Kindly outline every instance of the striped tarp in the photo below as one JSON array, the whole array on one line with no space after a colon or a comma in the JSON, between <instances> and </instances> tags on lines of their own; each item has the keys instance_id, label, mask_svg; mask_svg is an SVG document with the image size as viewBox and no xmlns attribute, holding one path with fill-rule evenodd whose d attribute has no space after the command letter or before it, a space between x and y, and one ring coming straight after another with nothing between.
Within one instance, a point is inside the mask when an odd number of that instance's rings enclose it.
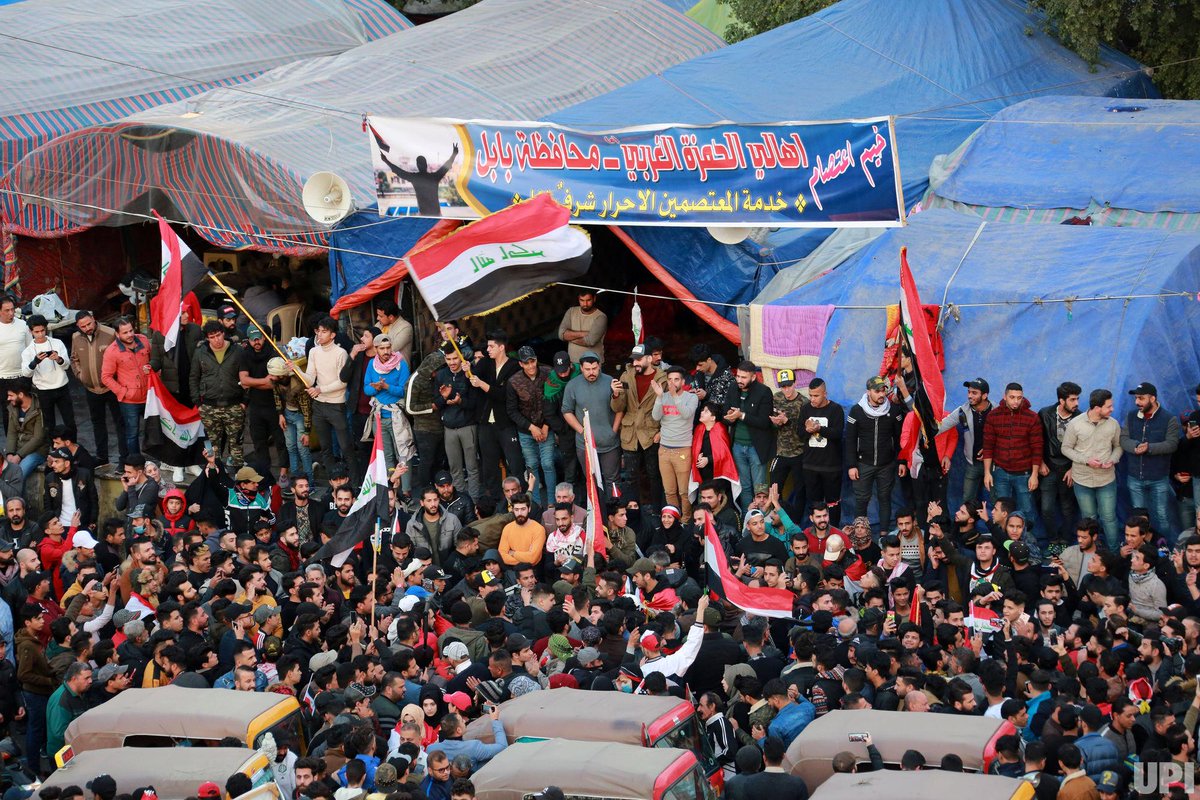
<instances>
[{"instance_id":1,"label":"striped tarp","mask_svg":"<svg viewBox=\"0 0 1200 800\"><path fill-rule=\"evenodd\" d=\"M299 198L304 179L318 171L331 171L347 177L360 204L374 203L374 184L362 122L364 111L393 116L447 116L501 119L533 119L593 97L722 46L720 38L656 0L486 0L472 8L328 58L311 59L277 68L237 88L220 88L189 100L137 113L117 123L90 127L60 138L29 155L8 178L19 191L78 204L55 208L65 216L26 206L14 220L16 230L41 236L62 235L91 225L120 223L109 213L84 206L144 212L164 195L208 240L226 247L246 247L310 254L325 243L325 232L304 213Z\"/></svg>"},{"instance_id":2,"label":"striped tarp","mask_svg":"<svg viewBox=\"0 0 1200 800\"><path fill-rule=\"evenodd\" d=\"M383 0L302 0L288 3L285 14L273 0L39 0L0 8L0 63L5 64L0 82L0 174L4 174L33 149L61 134L109 122L165 104L184 102L202 92L243 83L272 68L303 59L337 54L412 26ZM23 228L12 201L3 205L4 216Z\"/></svg>"}]
</instances>

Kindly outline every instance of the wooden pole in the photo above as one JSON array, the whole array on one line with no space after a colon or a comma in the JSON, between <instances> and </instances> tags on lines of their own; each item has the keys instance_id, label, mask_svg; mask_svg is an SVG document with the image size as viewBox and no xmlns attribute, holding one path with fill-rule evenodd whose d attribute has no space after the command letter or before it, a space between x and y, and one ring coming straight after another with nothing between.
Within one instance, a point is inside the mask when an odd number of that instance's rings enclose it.
<instances>
[{"instance_id":1,"label":"wooden pole","mask_svg":"<svg viewBox=\"0 0 1200 800\"><path fill-rule=\"evenodd\" d=\"M222 282L213 272L209 271L208 275L218 287L222 289L232 302L263 334L265 339L278 354L287 363L294 373L304 382L305 386L311 386L306 374L297 367L294 363L280 348L271 335L267 335L267 329L258 322L240 302L233 291L226 287Z\"/></svg>"}]
</instances>

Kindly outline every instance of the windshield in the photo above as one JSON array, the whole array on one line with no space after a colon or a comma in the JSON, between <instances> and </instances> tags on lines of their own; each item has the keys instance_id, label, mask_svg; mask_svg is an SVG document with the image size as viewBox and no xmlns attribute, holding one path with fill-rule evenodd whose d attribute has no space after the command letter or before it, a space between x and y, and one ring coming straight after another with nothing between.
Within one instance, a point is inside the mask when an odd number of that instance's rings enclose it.
<instances>
[{"instance_id":1,"label":"windshield","mask_svg":"<svg viewBox=\"0 0 1200 800\"><path fill-rule=\"evenodd\" d=\"M653 747L660 748L666 747L682 749L692 751L700 762L706 774L711 774L718 766L712 754L707 737L701 735L698 717L693 716L684 721L653 743Z\"/></svg>"},{"instance_id":2,"label":"windshield","mask_svg":"<svg viewBox=\"0 0 1200 800\"><path fill-rule=\"evenodd\" d=\"M716 795L712 787L701 772L697 769L692 769L669 788L662 796L662 800L716 800Z\"/></svg>"},{"instance_id":3,"label":"windshield","mask_svg":"<svg viewBox=\"0 0 1200 800\"><path fill-rule=\"evenodd\" d=\"M300 710L296 710L274 725L258 734L253 743L254 748L260 747L266 734L271 733L277 745L286 742L291 750L300 755L305 755L307 751Z\"/></svg>"}]
</instances>

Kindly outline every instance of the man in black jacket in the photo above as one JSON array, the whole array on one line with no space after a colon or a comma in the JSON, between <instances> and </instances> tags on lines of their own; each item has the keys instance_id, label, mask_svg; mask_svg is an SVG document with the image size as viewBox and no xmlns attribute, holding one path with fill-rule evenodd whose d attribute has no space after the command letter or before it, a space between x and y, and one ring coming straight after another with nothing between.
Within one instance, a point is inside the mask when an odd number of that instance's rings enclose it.
<instances>
[{"instance_id":1,"label":"man in black jacket","mask_svg":"<svg viewBox=\"0 0 1200 800\"><path fill-rule=\"evenodd\" d=\"M482 497L478 457L477 419L484 399L482 391L474 385L479 379L468 373L458 353L452 349L444 351L446 364L435 373L433 403L443 422L445 450L456 489L467 492L474 498Z\"/></svg>"},{"instance_id":2,"label":"man in black jacket","mask_svg":"<svg viewBox=\"0 0 1200 800\"><path fill-rule=\"evenodd\" d=\"M71 526L74 512L78 511L80 515L80 527L91 529L95 526L98 508L97 489L90 470L75 466L73 453L66 447L52 449L48 455L44 489L43 510L59 514L64 525Z\"/></svg>"},{"instance_id":3,"label":"man in black jacket","mask_svg":"<svg viewBox=\"0 0 1200 800\"><path fill-rule=\"evenodd\" d=\"M769 735L762 743L762 756L766 766L763 770L744 775L740 774L728 782L726 797L732 800L759 798L772 798L772 800L806 800L809 796L808 788L802 778L788 774L782 766L786 748L780 738Z\"/></svg>"},{"instance_id":4,"label":"man in black jacket","mask_svg":"<svg viewBox=\"0 0 1200 800\"><path fill-rule=\"evenodd\" d=\"M825 382L819 377L809 382L809 403L801 408L796 424L806 448L802 471L804 478L807 504L825 503L828 507L831 525L838 526L841 518L840 501L842 492L843 452L842 442L845 425L845 412L841 405L829 399ZM808 508L804 508L802 516L807 515Z\"/></svg>"},{"instance_id":5,"label":"man in black jacket","mask_svg":"<svg viewBox=\"0 0 1200 800\"><path fill-rule=\"evenodd\" d=\"M485 491L495 497L500 497L500 464L504 464L508 475L523 475L525 465L515 426L507 411L507 387L509 379L521 369L518 361L507 354L508 334L500 329L488 333L486 348L487 355L476 363L472 385L484 394L477 432L481 466L481 481ZM464 525L471 520L461 520Z\"/></svg>"},{"instance_id":6,"label":"man in black jacket","mask_svg":"<svg viewBox=\"0 0 1200 800\"><path fill-rule=\"evenodd\" d=\"M773 411L773 397L770 390L756 380L758 367L750 361L742 361L735 371L736 391L729 394L729 403L724 418L730 428L731 450L738 472L741 489L739 504L742 509L748 508L758 487L767 487L767 466L775 454L775 428L770 418Z\"/></svg>"},{"instance_id":7,"label":"man in black jacket","mask_svg":"<svg viewBox=\"0 0 1200 800\"><path fill-rule=\"evenodd\" d=\"M1079 414L1079 397L1082 390L1078 384L1067 381L1057 387L1057 403L1040 409L1038 413L1043 430L1043 458L1040 473L1039 491L1042 521L1049 541L1061 541L1065 533L1070 531L1076 519L1076 506L1073 489L1065 479L1073 466L1071 460L1062 454L1061 445L1067 424ZM1055 514L1056 507L1061 515L1061 526Z\"/></svg>"},{"instance_id":8,"label":"man in black jacket","mask_svg":"<svg viewBox=\"0 0 1200 800\"><path fill-rule=\"evenodd\" d=\"M845 438L845 460L849 467L849 476L853 484L856 516L866 516L873 488L878 502L880 530L889 530L891 523L891 494L897 474L902 478L906 472L905 464L896 464L905 409L900 404L892 405L887 397L887 384L880 376L873 376L867 382L866 391L858 403L848 411Z\"/></svg>"},{"instance_id":9,"label":"man in black jacket","mask_svg":"<svg viewBox=\"0 0 1200 800\"><path fill-rule=\"evenodd\" d=\"M683 677L693 693L716 692L721 690L721 684L726 666L746 662L746 655L738 643L718 630L724 614L718 607L706 607L703 619L704 631L698 655Z\"/></svg>"}]
</instances>

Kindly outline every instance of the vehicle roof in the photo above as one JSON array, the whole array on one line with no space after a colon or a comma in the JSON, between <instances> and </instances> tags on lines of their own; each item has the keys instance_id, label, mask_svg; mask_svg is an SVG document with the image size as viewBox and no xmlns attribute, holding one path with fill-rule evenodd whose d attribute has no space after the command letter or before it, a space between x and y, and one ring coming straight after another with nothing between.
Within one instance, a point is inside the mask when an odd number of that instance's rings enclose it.
<instances>
[{"instance_id":1,"label":"vehicle roof","mask_svg":"<svg viewBox=\"0 0 1200 800\"><path fill-rule=\"evenodd\" d=\"M583 741L605 741L639 745L643 744L643 727L679 709L679 721L695 713L689 703L674 697L660 697L562 688L532 692L500 704L500 718L510 742L520 736L558 737ZM493 742L490 716L485 716L470 723L464 738Z\"/></svg>"},{"instance_id":2,"label":"vehicle roof","mask_svg":"<svg viewBox=\"0 0 1200 800\"><path fill-rule=\"evenodd\" d=\"M567 794L592 795L623 798L645 798L650 796L659 775L681 759L696 763L695 755L688 751L670 748L650 748L606 742L584 742L561 739L551 739L546 741L512 744L471 776L480 800L519 800L525 793L539 791L549 785L557 785Z\"/></svg>"},{"instance_id":3,"label":"vehicle roof","mask_svg":"<svg viewBox=\"0 0 1200 800\"><path fill-rule=\"evenodd\" d=\"M1032 795L1033 787L1029 782L1002 776L947 772L939 770L926 770L914 772L885 770L876 772L833 775L819 786L811 796L811 800L862 800L878 788L881 797L885 796L890 800L927 800L931 798L969 797L973 800L1008 800L1021 791L1021 796ZM1028 787L1027 794L1022 788Z\"/></svg>"},{"instance_id":4,"label":"vehicle roof","mask_svg":"<svg viewBox=\"0 0 1200 800\"><path fill-rule=\"evenodd\" d=\"M254 719L285 702L299 707L295 698L277 693L243 692L165 686L151 689L127 689L101 705L88 711L70 723L65 734L66 741L78 751L120 746L124 737L133 734L159 735L205 739L219 739L231 735L244 739L249 725Z\"/></svg>"},{"instance_id":5,"label":"vehicle roof","mask_svg":"<svg viewBox=\"0 0 1200 800\"><path fill-rule=\"evenodd\" d=\"M898 762L904 751L911 748L939 758L946 752L953 752L962 756L965 768L980 769L985 746L1004 721L992 718L938 713L919 714L872 710L836 710L823 715L807 726L788 748L787 757L790 763L795 764L806 759L829 758L844 750L862 754L865 761L864 745L847 742L849 733L869 732L885 761Z\"/></svg>"},{"instance_id":6,"label":"vehicle roof","mask_svg":"<svg viewBox=\"0 0 1200 800\"><path fill-rule=\"evenodd\" d=\"M140 748L120 747L79 752L67 765L51 774L43 785L64 787L74 785L86 788L86 783L101 774L108 774L116 781L118 793L129 793L139 787L154 786L160 800L180 800L194 795L200 784L212 780L222 787L231 775L242 770L247 763L262 754L247 748L195 747L160 748Z\"/></svg>"}]
</instances>

